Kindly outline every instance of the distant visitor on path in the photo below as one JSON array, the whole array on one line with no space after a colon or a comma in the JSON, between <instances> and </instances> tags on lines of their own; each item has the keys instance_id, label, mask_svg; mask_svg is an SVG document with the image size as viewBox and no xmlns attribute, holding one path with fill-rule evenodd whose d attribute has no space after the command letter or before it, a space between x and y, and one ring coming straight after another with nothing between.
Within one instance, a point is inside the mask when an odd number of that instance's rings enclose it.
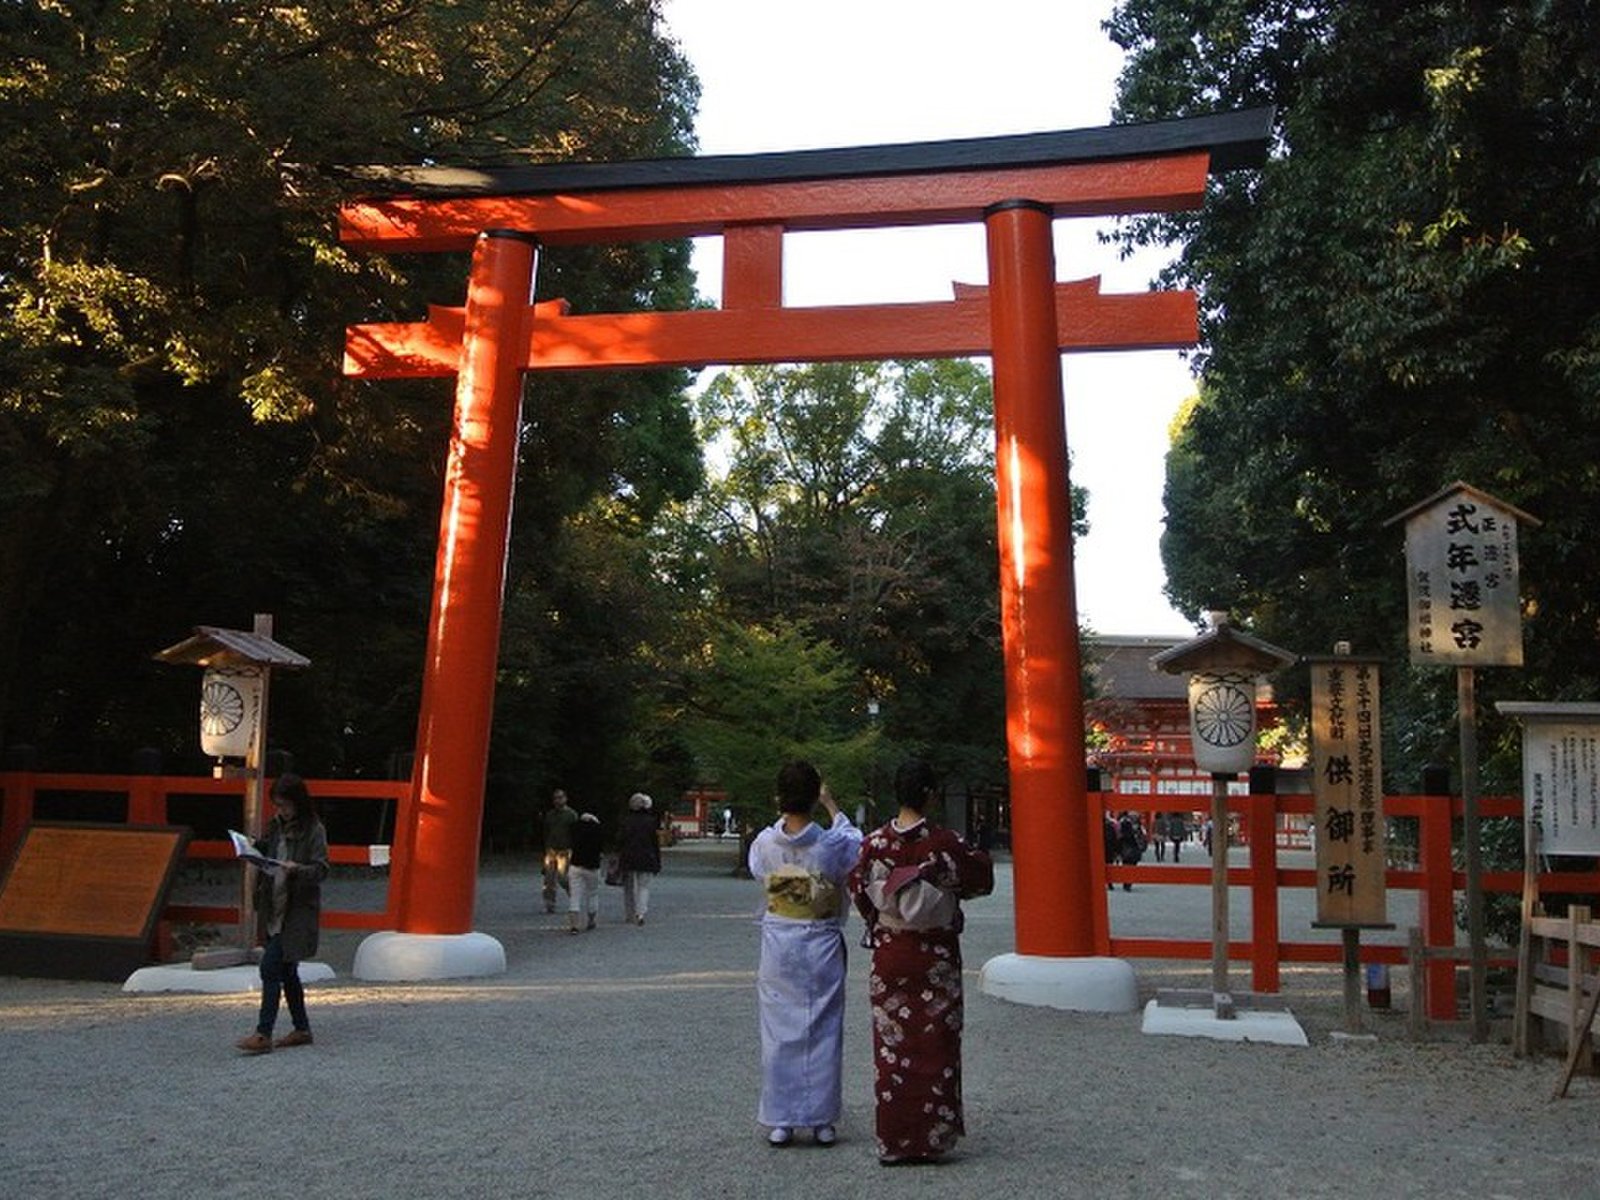
<instances>
[{"instance_id":1,"label":"distant visitor on path","mask_svg":"<svg viewBox=\"0 0 1600 1200\"><path fill-rule=\"evenodd\" d=\"M329 870L327 835L314 801L300 776L285 773L275 781L270 794L276 810L262 838L255 842L256 851L277 865L247 868L255 873L253 888L255 910L264 947L260 965L262 989L256 1030L236 1044L247 1055L262 1055L275 1049L313 1044L298 965L317 952L322 882ZM293 1030L274 1042L273 1033L281 1000L287 1002Z\"/></svg>"},{"instance_id":2,"label":"distant visitor on path","mask_svg":"<svg viewBox=\"0 0 1600 1200\"><path fill-rule=\"evenodd\" d=\"M572 848L569 866L570 899L569 904L569 930L574 934L596 928L601 884L600 871L603 847L603 833L598 817L585 811L572 828Z\"/></svg>"},{"instance_id":3,"label":"distant visitor on path","mask_svg":"<svg viewBox=\"0 0 1600 1200\"><path fill-rule=\"evenodd\" d=\"M964 923L959 900L989 893L993 887L993 866L988 854L968 847L955 832L929 824L924 815L937 794L937 778L927 762L904 762L895 775L898 816L867 836L848 884L867 923L866 941L873 953L869 986L873 1023L877 1148L883 1165L933 1161L946 1154L965 1131L961 1090L961 1044L964 1004L959 934Z\"/></svg>"},{"instance_id":4,"label":"distant visitor on path","mask_svg":"<svg viewBox=\"0 0 1600 1200\"><path fill-rule=\"evenodd\" d=\"M1166 829L1167 836L1171 843L1172 855L1172 861L1177 864L1181 859L1181 848L1188 835L1187 823L1184 814L1178 812L1168 813Z\"/></svg>"},{"instance_id":5,"label":"distant visitor on path","mask_svg":"<svg viewBox=\"0 0 1600 1200\"><path fill-rule=\"evenodd\" d=\"M624 899L625 922L642 926L648 911L650 887L653 877L660 872L660 850L652 798L645 793L635 793L630 798L620 829L618 853Z\"/></svg>"},{"instance_id":6,"label":"distant visitor on path","mask_svg":"<svg viewBox=\"0 0 1600 1200\"><path fill-rule=\"evenodd\" d=\"M1147 844L1147 838L1139 817L1130 811L1123 811L1120 816L1117 825L1117 854L1124 866L1135 866L1139 864ZM1132 882L1124 881L1122 885L1124 891L1132 891Z\"/></svg>"},{"instance_id":7,"label":"distant visitor on path","mask_svg":"<svg viewBox=\"0 0 1600 1200\"><path fill-rule=\"evenodd\" d=\"M748 869L764 890L757 991L762 1053L762 1081L757 1120L769 1129L768 1142L775 1147L790 1146L796 1129L810 1129L816 1145L831 1146L837 1141L836 1125L842 1112L842 1065L846 962L843 926L847 916L845 881L858 856L863 835L840 810L812 764L794 760L778 771L777 784L780 819L754 837L748 856ZM827 828L816 825L811 816L819 801L831 817Z\"/></svg>"},{"instance_id":8,"label":"distant visitor on path","mask_svg":"<svg viewBox=\"0 0 1600 1200\"><path fill-rule=\"evenodd\" d=\"M542 891L546 913L555 912L558 886L570 892L568 873L572 846L572 830L578 818L577 813L569 806L567 794L559 788L552 792L550 808L543 814L542 829L543 834Z\"/></svg>"},{"instance_id":9,"label":"distant visitor on path","mask_svg":"<svg viewBox=\"0 0 1600 1200\"><path fill-rule=\"evenodd\" d=\"M1119 838L1117 822L1113 818L1109 812L1104 812L1102 822L1103 844L1103 855L1105 864L1109 867L1118 861L1118 852ZM1107 873L1107 884L1108 890L1113 890L1115 886Z\"/></svg>"}]
</instances>

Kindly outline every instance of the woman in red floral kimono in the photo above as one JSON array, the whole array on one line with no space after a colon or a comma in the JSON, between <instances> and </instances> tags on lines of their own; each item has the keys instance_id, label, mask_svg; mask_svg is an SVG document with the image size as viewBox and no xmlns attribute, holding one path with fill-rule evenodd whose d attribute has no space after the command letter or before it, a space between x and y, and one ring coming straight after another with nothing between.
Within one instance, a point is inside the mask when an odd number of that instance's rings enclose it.
<instances>
[{"instance_id":1,"label":"woman in red floral kimono","mask_svg":"<svg viewBox=\"0 0 1600 1200\"><path fill-rule=\"evenodd\" d=\"M937 778L927 763L913 760L900 766L895 781L899 815L864 839L859 861L849 878L849 887L868 926L865 942L873 951L869 990L873 1016L877 1144L881 1164L934 1160L948 1151L963 1133L960 1049L963 1013L960 900L992 891L994 869L988 855L968 847L955 832L929 824L923 815L937 791Z\"/></svg>"}]
</instances>

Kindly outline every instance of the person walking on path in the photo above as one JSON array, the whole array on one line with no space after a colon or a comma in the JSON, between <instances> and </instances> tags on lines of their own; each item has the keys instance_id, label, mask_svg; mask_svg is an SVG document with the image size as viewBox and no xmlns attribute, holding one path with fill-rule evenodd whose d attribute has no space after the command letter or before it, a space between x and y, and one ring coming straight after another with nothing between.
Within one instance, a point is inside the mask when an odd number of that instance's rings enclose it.
<instances>
[{"instance_id":1,"label":"person walking on path","mask_svg":"<svg viewBox=\"0 0 1600 1200\"><path fill-rule=\"evenodd\" d=\"M964 1011L960 933L963 923L960 900L992 892L995 874L990 856L967 846L953 831L930 824L924 815L937 794L937 778L928 763L916 759L902 764L894 778L899 814L867 837L847 883L867 924L866 942L874 952L869 980L875 1071L877 1151L883 1165L937 1160L965 1133L961 1089L961 1039Z\"/></svg>"},{"instance_id":2,"label":"person walking on path","mask_svg":"<svg viewBox=\"0 0 1600 1200\"><path fill-rule=\"evenodd\" d=\"M542 868L544 905L546 913L555 912L558 887L571 893L568 874L572 847L572 832L578 818L576 812L569 806L567 794L559 788L552 793L551 805L543 815L543 851Z\"/></svg>"},{"instance_id":3,"label":"person walking on path","mask_svg":"<svg viewBox=\"0 0 1600 1200\"><path fill-rule=\"evenodd\" d=\"M584 812L572 828L572 847L569 865L569 931L574 934L596 928L601 880L600 871L604 838L599 820L593 813Z\"/></svg>"},{"instance_id":4,"label":"person walking on path","mask_svg":"<svg viewBox=\"0 0 1600 1200\"><path fill-rule=\"evenodd\" d=\"M625 922L642 926L648 911L650 884L653 877L660 872L660 851L656 817L652 814L653 800L645 793L635 793L630 797L620 830L618 852L624 899Z\"/></svg>"},{"instance_id":5,"label":"person walking on path","mask_svg":"<svg viewBox=\"0 0 1600 1200\"><path fill-rule=\"evenodd\" d=\"M846 985L846 953L842 929L847 916L845 881L858 856L863 834L839 808L811 763L793 760L778 771L779 820L756 835L748 855L748 869L764 890L757 992L762 1055L762 1080L757 1120L769 1128L768 1143L778 1147L791 1145L795 1129L809 1128L817 1145L835 1145L842 1106L843 1019ZM819 801L831 817L827 827L818 826L811 817Z\"/></svg>"},{"instance_id":6,"label":"person walking on path","mask_svg":"<svg viewBox=\"0 0 1600 1200\"><path fill-rule=\"evenodd\" d=\"M1111 817L1110 812L1104 812L1102 822L1104 863L1109 867L1118 861L1118 849L1119 839L1117 822ZM1107 890L1114 890L1114 883L1107 876Z\"/></svg>"},{"instance_id":7,"label":"person walking on path","mask_svg":"<svg viewBox=\"0 0 1600 1200\"><path fill-rule=\"evenodd\" d=\"M1126 866L1136 866L1141 860L1147 843L1147 839L1141 823L1137 815L1129 811L1124 811L1120 816L1117 825L1117 850L1121 863ZM1122 885L1124 891L1132 891L1132 882L1124 881Z\"/></svg>"},{"instance_id":8,"label":"person walking on path","mask_svg":"<svg viewBox=\"0 0 1600 1200\"><path fill-rule=\"evenodd\" d=\"M276 864L266 868L252 866L255 910L264 947L259 967L262 987L256 1029L236 1044L247 1055L263 1055L275 1049L313 1044L298 965L315 953L318 948L322 882L329 870L327 835L314 801L300 776L285 773L276 779L270 793L276 810L262 838L255 842L256 851ZM281 1001L287 1002L293 1030L274 1042L273 1035Z\"/></svg>"}]
</instances>

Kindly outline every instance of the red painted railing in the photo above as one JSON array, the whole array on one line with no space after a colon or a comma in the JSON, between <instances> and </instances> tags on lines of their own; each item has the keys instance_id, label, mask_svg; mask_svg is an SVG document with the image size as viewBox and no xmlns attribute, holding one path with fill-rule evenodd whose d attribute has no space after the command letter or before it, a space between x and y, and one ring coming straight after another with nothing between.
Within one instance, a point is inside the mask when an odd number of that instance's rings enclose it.
<instances>
[{"instance_id":1,"label":"red painted railing","mask_svg":"<svg viewBox=\"0 0 1600 1200\"><path fill-rule=\"evenodd\" d=\"M1252 991L1278 992L1281 963L1340 961L1340 943L1281 941L1278 936L1280 889L1317 887L1315 870L1279 866L1279 834L1283 815L1311 816L1314 804L1309 794L1230 796L1229 809L1250 852L1248 865L1229 868L1229 886L1249 889L1252 939L1229 943L1230 960L1250 963ZM196 777L0 772L0 862L8 864L41 797L65 793L123 796L128 824L169 825L169 798L204 796L243 803L243 782ZM1386 817L1418 819L1418 865L1412 869L1391 868L1386 876L1390 889L1420 891L1419 916L1425 944L1430 948L1456 945L1455 898L1466 884L1452 857L1452 822L1463 815L1459 797L1397 794L1385 798ZM1116 937L1103 899L1106 881L1210 887L1211 865L1107 866L1094 857L1095 891L1100 898L1093 927L1099 952L1120 957L1209 960L1210 940ZM396 908L411 858L402 840L411 823L409 782L403 781L308 780L308 785L327 814L343 800L393 800L396 805L386 904L383 912L323 911L327 927L384 929L397 927ZM1149 830L1155 815L1208 797L1147 796L1091 792L1092 845L1099 846L1101 813L1106 809L1140 812ZM1453 962L1436 960L1427 966L1430 1020L1457 1018ZM1541 873L1540 891L1600 895L1600 871ZM239 917L233 906L172 905L163 914L168 921L230 923ZM227 861L234 855L226 840L191 840L186 854L191 861ZM1517 797L1482 797L1482 816L1522 819L1522 803ZM1520 893L1523 878L1519 871L1486 871L1483 878L1485 892ZM1406 958L1403 944L1364 944L1362 961L1400 964ZM330 845L330 860L338 864L368 864L369 844Z\"/></svg>"},{"instance_id":2,"label":"red painted railing","mask_svg":"<svg viewBox=\"0 0 1600 1200\"><path fill-rule=\"evenodd\" d=\"M121 822L133 825L177 825L169 813L169 799L212 796L220 802L237 802L243 811L244 780L220 780L204 777L148 775L54 774L26 772L0 772L0 864L9 864L28 823L34 819L41 799L48 805L52 796L71 794L125 799ZM327 817L344 801L395 801L396 808L391 830L403 832L410 827L410 786L407 781L307 780L308 787ZM392 850L384 911L322 911L322 922L327 928L388 929L396 927L396 907L410 858L397 845ZM240 918L235 905L173 905L164 910L163 920L174 923L235 923ZM232 861L235 853L226 839L208 838L189 841L185 857L190 861ZM330 861L335 864L369 865L372 844L330 844Z\"/></svg>"},{"instance_id":3,"label":"red painted railing","mask_svg":"<svg viewBox=\"0 0 1600 1200\"><path fill-rule=\"evenodd\" d=\"M1229 813L1237 818L1240 840L1249 845L1249 864L1229 869L1229 885L1249 890L1252 931L1251 941L1229 943L1229 960L1251 963L1252 991L1278 992L1282 962L1340 962L1341 943L1279 941L1279 889L1318 886L1314 869L1279 867L1280 815L1311 816L1314 802L1310 795L1253 794L1228 797ZM1395 795L1385 797L1384 811L1387 818L1416 818L1418 822L1417 868L1387 870L1387 887L1420 891L1419 921L1427 948L1456 945L1455 896L1465 888L1465 872L1456 869L1452 854L1452 821L1462 818L1462 799L1444 795ZM1117 937L1106 927L1100 951L1114 956L1206 960L1212 955L1210 940ZM1104 882L1210 886L1210 863L1194 867L1101 865L1105 877L1096 893L1104 896ZM1210 797L1144 796L1104 792L1091 794L1090 815L1098 824L1104 810L1138 812L1151 830L1154 814L1210 802ZM1429 1019L1458 1019L1454 973L1459 964L1440 960L1428 964ZM1600 871L1541 873L1540 892L1600 894ZM1482 797L1479 803L1481 816L1523 819L1522 802L1518 797ZM1524 882L1521 871L1484 871L1484 893L1520 893ZM1363 944L1362 961L1395 964L1406 961L1404 944Z\"/></svg>"}]
</instances>

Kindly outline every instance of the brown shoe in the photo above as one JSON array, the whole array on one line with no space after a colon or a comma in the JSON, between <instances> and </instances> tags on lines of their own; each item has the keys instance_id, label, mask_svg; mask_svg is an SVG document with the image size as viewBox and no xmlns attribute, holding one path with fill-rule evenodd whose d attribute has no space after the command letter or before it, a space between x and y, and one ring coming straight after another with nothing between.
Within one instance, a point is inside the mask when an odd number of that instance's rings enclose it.
<instances>
[{"instance_id":1,"label":"brown shoe","mask_svg":"<svg viewBox=\"0 0 1600 1200\"><path fill-rule=\"evenodd\" d=\"M273 1043L275 1048L287 1048L314 1044L313 1034L308 1030L293 1030Z\"/></svg>"},{"instance_id":2,"label":"brown shoe","mask_svg":"<svg viewBox=\"0 0 1600 1200\"><path fill-rule=\"evenodd\" d=\"M254 1032L238 1041L235 1046L246 1055L258 1055L270 1053L273 1048L273 1043L270 1038L258 1032Z\"/></svg>"}]
</instances>

